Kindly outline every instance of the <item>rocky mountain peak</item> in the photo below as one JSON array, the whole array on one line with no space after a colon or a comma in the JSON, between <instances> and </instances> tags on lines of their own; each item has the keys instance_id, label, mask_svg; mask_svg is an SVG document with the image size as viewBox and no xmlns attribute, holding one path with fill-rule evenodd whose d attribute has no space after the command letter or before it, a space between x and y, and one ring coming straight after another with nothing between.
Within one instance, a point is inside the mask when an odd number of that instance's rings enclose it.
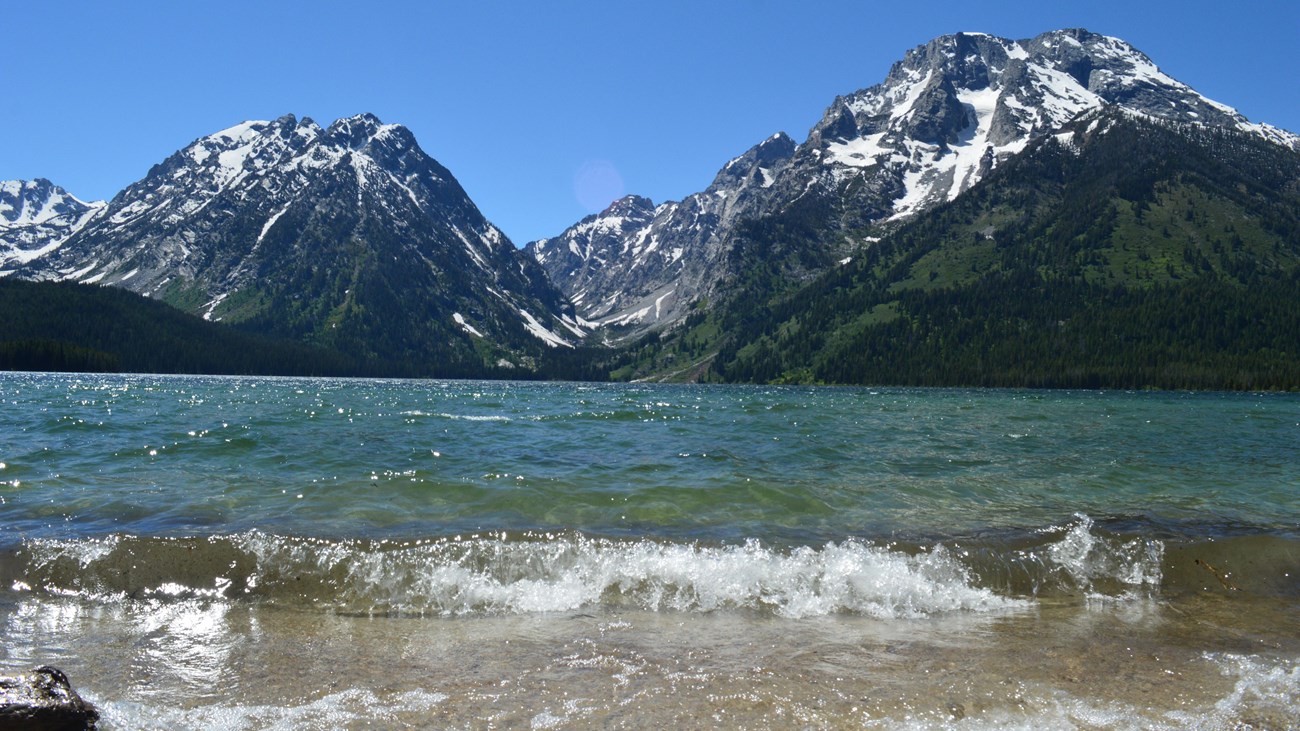
<instances>
[{"instance_id":1,"label":"rocky mountain peak","mask_svg":"<svg viewBox=\"0 0 1300 731\"><path fill-rule=\"evenodd\" d=\"M336 120L325 132L325 138L329 143L337 144L349 149L360 149L374 140L386 127L374 114L364 113ZM396 124L390 127L397 128Z\"/></svg>"},{"instance_id":2,"label":"rocky mountain peak","mask_svg":"<svg viewBox=\"0 0 1300 731\"><path fill-rule=\"evenodd\" d=\"M0 181L0 227L12 227L46 223L54 219L80 216L90 209L103 206L103 202L85 203L58 186L43 177L28 181Z\"/></svg>"},{"instance_id":3,"label":"rocky mountain peak","mask_svg":"<svg viewBox=\"0 0 1300 731\"><path fill-rule=\"evenodd\" d=\"M627 195L612 202L604 211L600 213L599 217L644 215L653 212L655 206L651 199L638 195Z\"/></svg>"},{"instance_id":4,"label":"rocky mountain peak","mask_svg":"<svg viewBox=\"0 0 1300 731\"><path fill-rule=\"evenodd\" d=\"M530 242L524 251L542 266L548 276L564 294L579 303L585 300L583 284L598 276L608 263L619 259L626 248L628 238L641 231L653 220L657 209L650 199L635 195L628 195L615 201L602 212L587 216L555 237Z\"/></svg>"},{"instance_id":5,"label":"rocky mountain peak","mask_svg":"<svg viewBox=\"0 0 1300 731\"><path fill-rule=\"evenodd\" d=\"M47 254L56 249L69 237L101 213L107 205L102 201L87 203L80 200L61 187L44 178L29 180L0 181L0 277L10 272L9 267L24 264Z\"/></svg>"},{"instance_id":6,"label":"rocky mountain peak","mask_svg":"<svg viewBox=\"0 0 1300 731\"><path fill-rule=\"evenodd\" d=\"M801 176L813 175L826 190L843 190L847 186L872 191L873 201L858 207L868 212L865 224L881 211L879 193L893 196L882 212L897 217L907 216L954 197L977 182L998 163L1021 152L1029 141L1055 130L1087 110L1113 105L1164 119L1232 127L1259 133L1296 147L1296 138L1263 125L1253 125L1233 109L1208 99L1164 73L1144 54L1124 41L1080 29L1047 32L1028 40L1012 40L976 33L960 33L937 38L910 51L892 67L883 83L835 100L799 151Z\"/></svg>"},{"instance_id":7,"label":"rocky mountain peak","mask_svg":"<svg viewBox=\"0 0 1300 731\"><path fill-rule=\"evenodd\" d=\"M720 170L710 187L711 189L734 188L754 183L762 187L769 187L776 178L776 171L793 157L796 147L795 142L782 131L770 137L729 162Z\"/></svg>"}]
</instances>

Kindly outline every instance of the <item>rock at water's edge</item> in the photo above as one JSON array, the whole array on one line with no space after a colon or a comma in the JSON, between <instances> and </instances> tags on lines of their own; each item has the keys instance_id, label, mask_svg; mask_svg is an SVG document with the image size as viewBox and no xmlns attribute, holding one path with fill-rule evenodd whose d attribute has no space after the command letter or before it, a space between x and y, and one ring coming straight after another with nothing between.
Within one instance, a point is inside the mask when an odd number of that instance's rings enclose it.
<instances>
[{"instance_id":1,"label":"rock at water's edge","mask_svg":"<svg viewBox=\"0 0 1300 731\"><path fill-rule=\"evenodd\" d=\"M41 666L26 674L14 677L0 677L0 729L7 731L95 731L99 716L93 705L81 698L71 686L65 674L52 666Z\"/></svg>"}]
</instances>

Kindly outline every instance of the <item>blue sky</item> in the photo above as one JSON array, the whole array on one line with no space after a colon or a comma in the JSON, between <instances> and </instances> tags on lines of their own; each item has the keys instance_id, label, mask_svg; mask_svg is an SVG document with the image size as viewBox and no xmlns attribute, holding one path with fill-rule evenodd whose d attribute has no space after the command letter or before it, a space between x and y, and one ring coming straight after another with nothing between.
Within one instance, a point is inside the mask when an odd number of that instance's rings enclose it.
<instances>
[{"instance_id":1,"label":"blue sky","mask_svg":"<svg viewBox=\"0 0 1300 731\"><path fill-rule=\"evenodd\" d=\"M698 192L727 160L779 130L801 141L836 96L874 85L905 51L941 34L972 30L1019 39L1057 28L1080 27L1123 38L1148 54L1165 72L1252 118L1300 133L1300 2L1112 1L1073 2L808 0L704 0L643 3L552 0L546 2L371 0L301 2L91 2L14 0L0 7L0 86L6 101L0 119L0 179L47 177L84 199L107 199L175 151L200 137L248 119L272 119L288 112L326 125L336 118L367 111L411 129L424 149L453 172L486 215L519 244L559 232L597 206L590 189L639 193L660 202Z\"/></svg>"}]
</instances>

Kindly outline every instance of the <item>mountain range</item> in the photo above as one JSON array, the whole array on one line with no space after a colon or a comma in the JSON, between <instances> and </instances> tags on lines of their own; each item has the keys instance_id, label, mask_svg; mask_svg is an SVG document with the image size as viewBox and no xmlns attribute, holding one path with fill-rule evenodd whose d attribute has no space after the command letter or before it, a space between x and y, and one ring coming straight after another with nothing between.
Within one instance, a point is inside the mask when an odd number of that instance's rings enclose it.
<instances>
[{"instance_id":1,"label":"mountain range","mask_svg":"<svg viewBox=\"0 0 1300 731\"><path fill-rule=\"evenodd\" d=\"M1206 98L1160 71L1149 58L1122 40L1077 29L1050 32L1020 42L971 32L944 36L909 51L878 85L837 98L800 145L781 132L727 163L708 188L683 200L654 206L642 198L629 198L553 237L527 245L585 320L609 326L623 326L634 335L681 322L699 300L715 296L737 273L726 265L726 255L737 246L738 229L749 221L801 207L833 224L812 261L787 273L801 280L856 251L880 235L876 231L853 237L871 225L883 228L956 198L1039 138L1056 133L1082 113L1113 107L1148 117L1239 130L1299 151L1300 136L1266 125L1252 123L1234 109Z\"/></svg>"},{"instance_id":2,"label":"mountain range","mask_svg":"<svg viewBox=\"0 0 1300 731\"><path fill-rule=\"evenodd\" d=\"M482 215L449 171L423 152L408 129L365 114L336 121L327 128L288 115L272 121L244 123L199 139L164 160L106 204L83 204L49 183L6 184L4 190L21 189L25 198L8 206L3 265L13 277L36 280L67 280L123 287L209 319L387 361L437 364L434 372L480 363L510 365L535 358L545 348L566 346L586 334L541 269Z\"/></svg>"},{"instance_id":3,"label":"mountain range","mask_svg":"<svg viewBox=\"0 0 1300 731\"><path fill-rule=\"evenodd\" d=\"M1300 136L1247 118L1161 72L1147 56L1119 39L1072 28L1018 41L967 32L942 37L907 52L879 84L835 99L802 143L779 131L724 165L707 189L675 202L627 196L555 236L517 248L482 215L451 174L421 149L408 129L362 114L321 127L307 118L248 122L194 141L106 203L85 203L46 180L0 183L0 277L112 284L256 334L299 341L416 374L534 373L557 361L588 360L587 374L743 380L897 381L900 377L852 364L857 357L836 347L912 323L907 297L944 293L997 312L977 291L999 286L1011 300L1020 297L1008 282L1036 290L1070 280L1104 302L1119 288L1161 292L1195 281L1268 288L1294 273L1293 222L1300 177ZM1013 250L1033 261L1048 239L1075 257L1040 260L1033 274L1008 257ZM1095 217L1090 228L1072 218L1080 209ZM904 357L890 367L924 371ZM978 376L954 374L953 382L982 382ZM1135 159L1145 160L1145 172L1124 169ZM922 273L916 262L945 261ZM1153 209L1163 228L1150 231Z\"/></svg>"},{"instance_id":4,"label":"mountain range","mask_svg":"<svg viewBox=\"0 0 1300 731\"><path fill-rule=\"evenodd\" d=\"M711 376L722 380L1094 388L1232 389L1300 388L1300 161L1295 153L1250 133L1153 119L1110 108L1087 113L1032 144L965 194L908 220L857 256L798 290L767 286L751 275L742 300L732 300L657 345L680 360L701 350L691 343L712 332L727 333L709 342Z\"/></svg>"}]
</instances>

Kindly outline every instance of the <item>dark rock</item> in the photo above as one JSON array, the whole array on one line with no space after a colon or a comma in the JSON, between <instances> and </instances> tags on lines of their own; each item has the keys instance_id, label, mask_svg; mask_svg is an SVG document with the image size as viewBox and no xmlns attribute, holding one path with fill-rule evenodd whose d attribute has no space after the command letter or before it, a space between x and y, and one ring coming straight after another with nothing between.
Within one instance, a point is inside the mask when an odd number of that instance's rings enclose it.
<instances>
[{"instance_id":1,"label":"dark rock","mask_svg":"<svg viewBox=\"0 0 1300 731\"><path fill-rule=\"evenodd\" d=\"M29 673L15 677L0 677L0 729L7 731L79 731L96 729L99 715L93 705L81 698L71 686L65 674L52 666L41 666Z\"/></svg>"}]
</instances>

